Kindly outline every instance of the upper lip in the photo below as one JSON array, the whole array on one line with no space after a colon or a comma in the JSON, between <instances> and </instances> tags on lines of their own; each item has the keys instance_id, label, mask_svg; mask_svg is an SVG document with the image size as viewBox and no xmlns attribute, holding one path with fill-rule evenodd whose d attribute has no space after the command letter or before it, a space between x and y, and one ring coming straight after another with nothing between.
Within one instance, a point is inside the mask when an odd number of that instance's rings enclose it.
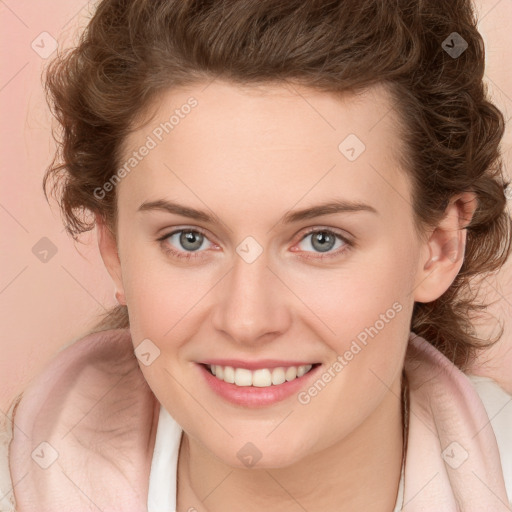
<instances>
[{"instance_id":1,"label":"upper lip","mask_svg":"<svg viewBox=\"0 0 512 512\"><path fill-rule=\"evenodd\" d=\"M201 364L224 366L228 366L236 368L242 368L250 370L254 370L266 368L271 368L284 367L313 365L318 363L316 362L309 362L289 360L266 359L255 361L246 361L235 359L209 359L201 362Z\"/></svg>"}]
</instances>

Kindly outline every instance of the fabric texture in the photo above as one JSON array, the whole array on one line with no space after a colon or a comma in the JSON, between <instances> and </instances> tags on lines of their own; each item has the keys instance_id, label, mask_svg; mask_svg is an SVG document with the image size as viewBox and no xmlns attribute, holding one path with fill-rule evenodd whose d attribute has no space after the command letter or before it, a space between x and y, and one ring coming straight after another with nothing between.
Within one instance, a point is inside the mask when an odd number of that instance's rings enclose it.
<instances>
[{"instance_id":1,"label":"fabric texture","mask_svg":"<svg viewBox=\"0 0 512 512\"><path fill-rule=\"evenodd\" d=\"M174 512L176 495L175 481L177 458L182 430L159 403L144 379L134 352L129 329L117 329L90 334L62 350L24 392L20 400L11 406L2 431L0 459L0 511L77 512L101 509L105 512L145 512ZM408 378L410 407L407 457L404 475L404 511L471 512L512 510L512 454L510 447L512 436L511 398L491 379L464 375L442 354L422 338L411 333L404 367ZM14 427L9 430L10 420L13 415ZM167 485L157 483L163 477Z\"/></svg>"},{"instance_id":2,"label":"fabric texture","mask_svg":"<svg viewBox=\"0 0 512 512\"><path fill-rule=\"evenodd\" d=\"M468 376L483 402L485 408L495 434L501 458L503 472L508 496L512 498L512 396L503 389L492 379L488 377L473 375Z\"/></svg>"},{"instance_id":3,"label":"fabric texture","mask_svg":"<svg viewBox=\"0 0 512 512\"><path fill-rule=\"evenodd\" d=\"M12 402L6 414L0 416L0 512L15 512L15 499L12 491L13 487L10 476L8 458L9 443L11 442L13 428L12 423L13 411L17 403L21 397L19 394Z\"/></svg>"}]
</instances>

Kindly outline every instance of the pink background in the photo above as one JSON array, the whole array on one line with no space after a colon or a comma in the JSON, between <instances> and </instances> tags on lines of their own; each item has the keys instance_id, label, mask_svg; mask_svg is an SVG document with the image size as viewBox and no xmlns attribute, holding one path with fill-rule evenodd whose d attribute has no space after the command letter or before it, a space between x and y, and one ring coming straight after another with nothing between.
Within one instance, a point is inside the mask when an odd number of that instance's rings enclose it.
<instances>
[{"instance_id":1,"label":"pink background","mask_svg":"<svg viewBox=\"0 0 512 512\"><path fill-rule=\"evenodd\" d=\"M60 347L73 342L97 321L97 315L115 303L113 286L100 258L94 232L83 235L83 244L75 244L63 229L59 211L54 201L49 206L42 191L42 178L46 167L50 162L54 145L50 130L52 121L44 99L40 78L53 37L61 48L70 47L76 40L77 30L86 24L92 5L76 0L48 0L44 2L5 0L0 3L2 65L0 69L1 149L0 225L1 229L0 320L2 328L0 366L0 411L6 411L10 402L41 369ZM491 96L509 120L512 115L512 6L511 0L479 0L476 5L480 14L480 29L486 42L487 62L486 78ZM474 365L474 373L493 376L512 395L512 262L497 277L486 279L485 298L499 298L499 302L491 310L505 322L505 333L502 341ZM56 246L57 252L43 264L31 250L45 236ZM512 174L512 147L511 120L507 124L507 132L503 144L506 167ZM478 328L482 335L493 331L496 325L489 323Z\"/></svg>"}]
</instances>

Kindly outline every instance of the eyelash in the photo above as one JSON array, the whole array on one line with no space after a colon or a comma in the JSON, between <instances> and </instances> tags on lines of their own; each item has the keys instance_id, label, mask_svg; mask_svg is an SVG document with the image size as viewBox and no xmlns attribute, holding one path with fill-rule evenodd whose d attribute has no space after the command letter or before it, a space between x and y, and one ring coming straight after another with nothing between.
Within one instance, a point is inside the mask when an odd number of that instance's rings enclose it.
<instances>
[{"instance_id":1,"label":"eyelash","mask_svg":"<svg viewBox=\"0 0 512 512\"><path fill-rule=\"evenodd\" d=\"M165 254L184 260L190 260L203 257L201 256L197 255L204 251L192 252L178 251L165 244L166 240L173 235L178 233L185 232L197 233L201 234L206 238L208 238L205 232L196 228L183 228L165 234L157 239L161 246ZM314 256L300 256L306 259L322 260L336 257L352 249L355 245L355 243L338 233L330 229L322 228L312 228L304 234L299 243L311 234L322 233L327 233L335 236L346 244L341 248L333 252L326 255Z\"/></svg>"}]
</instances>

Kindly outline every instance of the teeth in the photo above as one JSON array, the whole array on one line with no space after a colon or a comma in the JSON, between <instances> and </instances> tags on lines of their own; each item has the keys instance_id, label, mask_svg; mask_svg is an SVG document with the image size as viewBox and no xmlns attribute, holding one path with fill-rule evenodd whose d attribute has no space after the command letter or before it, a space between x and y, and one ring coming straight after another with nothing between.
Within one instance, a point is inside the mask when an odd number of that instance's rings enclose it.
<instances>
[{"instance_id":1,"label":"teeth","mask_svg":"<svg viewBox=\"0 0 512 512\"><path fill-rule=\"evenodd\" d=\"M272 369L260 369L253 371L241 368L235 368L228 366L225 367L217 365L207 365L212 374L220 380L243 387L251 386L258 387L268 387L272 385L278 385L287 381L291 381L302 376L311 370L312 364L295 367L280 367Z\"/></svg>"},{"instance_id":2,"label":"teeth","mask_svg":"<svg viewBox=\"0 0 512 512\"><path fill-rule=\"evenodd\" d=\"M289 381L294 380L297 376L297 367L291 367L287 368L285 375L286 380Z\"/></svg>"},{"instance_id":3,"label":"teeth","mask_svg":"<svg viewBox=\"0 0 512 512\"><path fill-rule=\"evenodd\" d=\"M235 372L233 368L231 367L225 367L223 373L223 380L228 383L234 383L235 381Z\"/></svg>"}]
</instances>

